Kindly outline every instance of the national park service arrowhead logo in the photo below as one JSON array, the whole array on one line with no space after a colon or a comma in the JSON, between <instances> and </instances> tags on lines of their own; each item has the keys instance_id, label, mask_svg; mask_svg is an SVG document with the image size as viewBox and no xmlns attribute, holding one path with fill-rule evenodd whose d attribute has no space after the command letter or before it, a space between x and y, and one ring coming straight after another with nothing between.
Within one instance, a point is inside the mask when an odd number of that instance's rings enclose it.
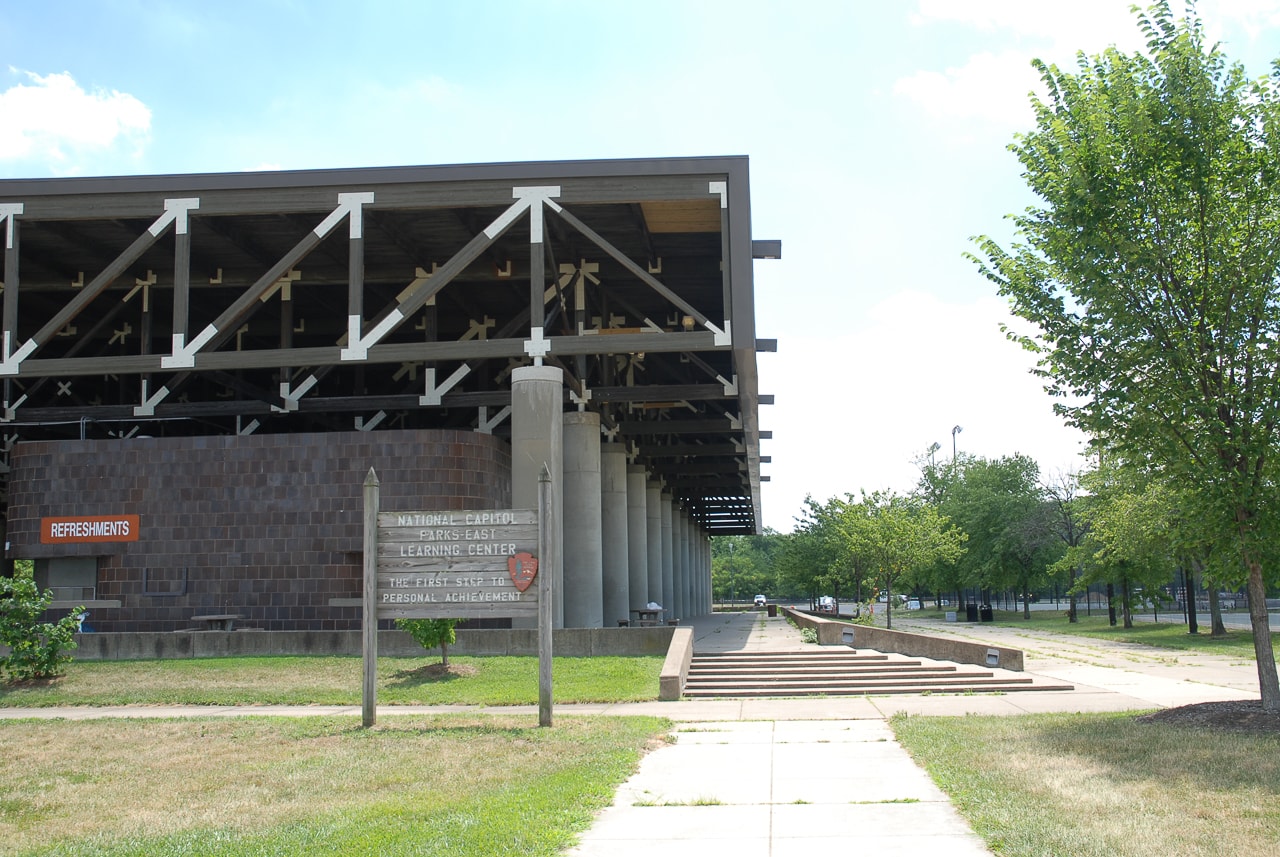
<instances>
[{"instance_id":1,"label":"national park service arrowhead logo","mask_svg":"<svg viewBox=\"0 0 1280 857\"><path fill-rule=\"evenodd\" d=\"M538 570L538 560L527 552L520 552L509 557L507 562L510 576L517 590L521 592L526 591L536 577Z\"/></svg>"}]
</instances>

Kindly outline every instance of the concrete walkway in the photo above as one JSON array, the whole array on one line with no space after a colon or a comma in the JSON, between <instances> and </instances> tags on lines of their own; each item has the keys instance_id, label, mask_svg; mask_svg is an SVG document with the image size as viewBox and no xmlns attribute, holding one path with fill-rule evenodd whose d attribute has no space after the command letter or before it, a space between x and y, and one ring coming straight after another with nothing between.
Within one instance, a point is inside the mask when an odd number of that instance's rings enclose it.
<instances>
[{"instance_id":1,"label":"concrete walkway","mask_svg":"<svg viewBox=\"0 0 1280 857\"><path fill-rule=\"evenodd\" d=\"M1255 666L1220 656L1155 651L1146 647L988 626L895 617L895 628L1024 649L1027 672L1076 684L1075 691L1029 691L996 696L931 695L761 700L711 700L556 706L553 716L646 714L672 718L674 742L650 753L570 854L574 857L626 857L660 851L664 857L727 852L739 857L787 857L829 847L883 855L976 855L989 853L945 797L897 743L884 719L898 712L935 716L1141 710L1200 702L1258 697ZM692 621L696 652L799 651L812 648L784 618L753 612L704 616ZM108 708L0 709L0 718L47 718L361 715L359 706L136 707ZM484 712L537 715L537 707L382 706L378 716L432 712Z\"/></svg>"},{"instance_id":2,"label":"concrete walkway","mask_svg":"<svg viewBox=\"0 0 1280 857\"><path fill-rule=\"evenodd\" d=\"M884 719L897 712L940 716L1136 710L1226 699L1257 698L1256 670L1216 656L1154 654L1150 648L1100 644L1092 640L976 626L896 622L896 627L1025 649L1027 671L1075 683L1075 692L1021 692L998 696L915 696L802 700L710 700L624 706L631 711L660 714L676 719L675 743L649 754L571 854L575 857L627 857L659 851L666 857L712 853L767 857L846 851L856 843L858 852L882 855L974 855L990 853L942 793L897 743ZM752 613L710 615L693 621L696 653L811 648L784 619Z\"/></svg>"}]
</instances>

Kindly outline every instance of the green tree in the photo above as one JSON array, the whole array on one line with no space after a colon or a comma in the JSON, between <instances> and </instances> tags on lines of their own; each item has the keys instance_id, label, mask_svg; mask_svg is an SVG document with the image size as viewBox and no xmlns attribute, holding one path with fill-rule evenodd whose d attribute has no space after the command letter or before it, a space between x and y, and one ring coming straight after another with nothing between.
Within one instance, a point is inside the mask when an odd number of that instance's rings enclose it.
<instances>
[{"instance_id":1,"label":"green tree","mask_svg":"<svg viewBox=\"0 0 1280 857\"><path fill-rule=\"evenodd\" d=\"M961 567L962 580L966 585L983 589L1014 589L1023 597L1024 617L1029 618L1030 590L1042 579L1059 555L1048 517L1050 511L1045 502L1039 482L1039 469L1035 461L1025 455L1016 454L993 460L978 458L967 460L949 489L942 508L951 521L968 535L968 548Z\"/></svg>"},{"instance_id":2,"label":"green tree","mask_svg":"<svg viewBox=\"0 0 1280 857\"><path fill-rule=\"evenodd\" d=\"M77 646L74 638L84 607L78 607L57 622L43 622L41 618L52 598L51 591L40 591L29 570L20 570L11 578L0 578L0 645L9 647L9 653L0 657L0 675L14 681L49 678L59 675L71 658L70 651Z\"/></svg>"},{"instance_id":3,"label":"green tree","mask_svg":"<svg viewBox=\"0 0 1280 857\"><path fill-rule=\"evenodd\" d=\"M916 586L918 576L940 562L955 561L964 551L965 534L948 526L947 519L933 506L889 492L863 494L861 501L840 503L841 515L837 526L847 553L855 566L870 571L868 579L887 595L886 625L892 628L892 607L895 588Z\"/></svg>"},{"instance_id":4,"label":"green tree","mask_svg":"<svg viewBox=\"0 0 1280 857\"><path fill-rule=\"evenodd\" d=\"M949 508L947 504L962 476L967 465L975 459L962 453L957 459L947 459L938 464L935 454L939 445L935 444L924 455L916 458L914 462L922 472L912 495L918 501L937 508L941 514L946 515ZM963 558L970 555L967 550L960 560L938 561L922 573L922 584L933 592L939 602L945 593L954 593L958 600L965 583ZM953 519L948 518L950 527L957 526Z\"/></svg>"},{"instance_id":5,"label":"green tree","mask_svg":"<svg viewBox=\"0 0 1280 857\"><path fill-rule=\"evenodd\" d=\"M1056 567L1066 573L1069 604L1068 623L1076 623L1078 619L1076 581L1080 574L1079 564L1071 559L1073 551L1083 544L1088 534L1088 522L1085 514L1086 500L1080 493L1080 478L1078 473L1059 473L1042 484L1047 510L1046 520L1049 530L1061 543L1063 554Z\"/></svg>"},{"instance_id":6,"label":"green tree","mask_svg":"<svg viewBox=\"0 0 1280 857\"><path fill-rule=\"evenodd\" d=\"M395 625L400 629L410 634L417 643L427 650L440 647L442 655L442 666L448 668L448 646L456 642L456 626L460 619L397 619Z\"/></svg>"},{"instance_id":7,"label":"green tree","mask_svg":"<svg viewBox=\"0 0 1280 857\"><path fill-rule=\"evenodd\" d=\"M1173 525L1177 513L1175 495L1164 485L1130 468L1104 466L1086 477L1092 500L1087 513L1090 534L1083 544L1089 555L1081 561L1084 572L1081 583L1106 583L1115 594L1111 615L1113 624L1117 603L1121 610L1123 627L1133 628L1133 610L1141 592L1145 600L1161 601L1161 587L1172 579L1179 548L1179 532Z\"/></svg>"},{"instance_id":8,"label":"green tree","mask_svg":"<svg viewBox=\"0 0 1280 857\"><path fill-rule=\"evenodd\" d=\"M1080 55L1074 73L1037 62L1048 97L1033 100L1037 127L1011 145L1040 204L1014 218L1018 236L1010 253L989 238L979 237L982 270L1010 300L1013 312L1038 329L1017 339L1040 357L1039 370L1067 421L1125 459L1149 461L1170 480L1196 488L1194 515L1237 544L1240 575L1247 587L1263 707L1280 711L1280 691L1265 602L1269 553L1276 539L1275 455L1280 424L1280 88L1280 72L1253 82L1215 46L1208 46L1200 19L1177 20L1165 0L1137 18L1147 37L1147 51L1129 55L1112 48L1095 57Z\"/></svg>"},{"instance_id":9,"label":"green tree","mask_svg":"<svg viewBox=\"0 0 1280 857\"><path fill-rule=\"evenodd\" d=\"M833 498L823 504L806 497L804 510L779 559L780 578L793 594L802 594L811 599L827 593L841 599L853 598L861 601L863 576L857 566L859 558L848 553L839 525L845 501Z\"/></svg>"},{"instance_id":10,"label":"green tree","mask_svg":"<svg viewBox=\"0 0 1280 857\"><path fill-rule=\"evenodd\" d=\"M777 566L777 555L781 550L781 537L774 531L768 530L762 535L718 537L712 541L712 574L713 596L721 601L735 598L739 601L751 599L755 594L760 593L776 597L780 595Z\"/></svg>"}]
</instances>

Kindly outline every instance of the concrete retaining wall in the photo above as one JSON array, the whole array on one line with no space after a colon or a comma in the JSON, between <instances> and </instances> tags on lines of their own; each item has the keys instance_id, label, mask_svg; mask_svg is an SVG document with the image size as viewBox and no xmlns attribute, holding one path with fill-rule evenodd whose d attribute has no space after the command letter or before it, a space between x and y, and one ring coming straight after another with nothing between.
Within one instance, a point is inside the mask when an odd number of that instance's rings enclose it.
<instances>
[{"instance_id":1,"label":"concrete retaining wall","mask_svg":"<svg viewBox=\"0 0 1280 857\"><path fill-rule=\"evenodd\" d=\"M693 654L693 632L691 628L675 628L660 675L660 688L659 699L663 701L676 701L681 699L687 681Z\"/></svg>"},{"instance_id":2,"label":"concrete retaining wall","mask_svg":"<svg viewBox=\"0 0 1280 857\"><path fill-rule=\"evenodd\" d=\"M166 659L237 656L308 655L360 656L362 643L359 631L202 631L161 633L88 633L75 636L79 645L72 657L83 661L103 660ZM675 632L686 629L663 626L650 628L566 629L553 631L553 655L565 657L666 655ZM449 648L451 655L537 655L537 629L475 629L457 631L457 643ZM439 650L425 651L405 632L382 630L378 636L379 655L401 657L429 656Z\"/></svg>"},{"instance_id":3,"label":"concrete retaining wall","mask_svg":"<svg viewBox=\"0 0 1280 857\"><path fill-rule=\"evenodd\" d=\"M995 667L1016 671L1023 671L1023 652L1019 650L932 636L858 625L815 616L788 608L783 608L800 628L814 628L822 645L844 645L912 656Z\"/></svg>"}]
</instances>

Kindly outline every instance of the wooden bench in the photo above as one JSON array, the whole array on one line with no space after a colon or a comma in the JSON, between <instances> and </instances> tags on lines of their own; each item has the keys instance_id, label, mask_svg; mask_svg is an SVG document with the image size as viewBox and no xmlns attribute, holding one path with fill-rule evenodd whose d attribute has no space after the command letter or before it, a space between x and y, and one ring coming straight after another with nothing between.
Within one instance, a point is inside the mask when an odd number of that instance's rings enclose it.
<instances>
[{"instance_id":1,"label":"wooden bench","mask_svg":"<svg viewBox=\"0 0 1280 857\"><path fill-rule=\"evenodd\" d=\"M244 617L239 614L209 614L207 615L197 615L192 617L192 622L206 622L209 626L208 630L234 631L234 622Z\"/></svg>"}]
</instances>

